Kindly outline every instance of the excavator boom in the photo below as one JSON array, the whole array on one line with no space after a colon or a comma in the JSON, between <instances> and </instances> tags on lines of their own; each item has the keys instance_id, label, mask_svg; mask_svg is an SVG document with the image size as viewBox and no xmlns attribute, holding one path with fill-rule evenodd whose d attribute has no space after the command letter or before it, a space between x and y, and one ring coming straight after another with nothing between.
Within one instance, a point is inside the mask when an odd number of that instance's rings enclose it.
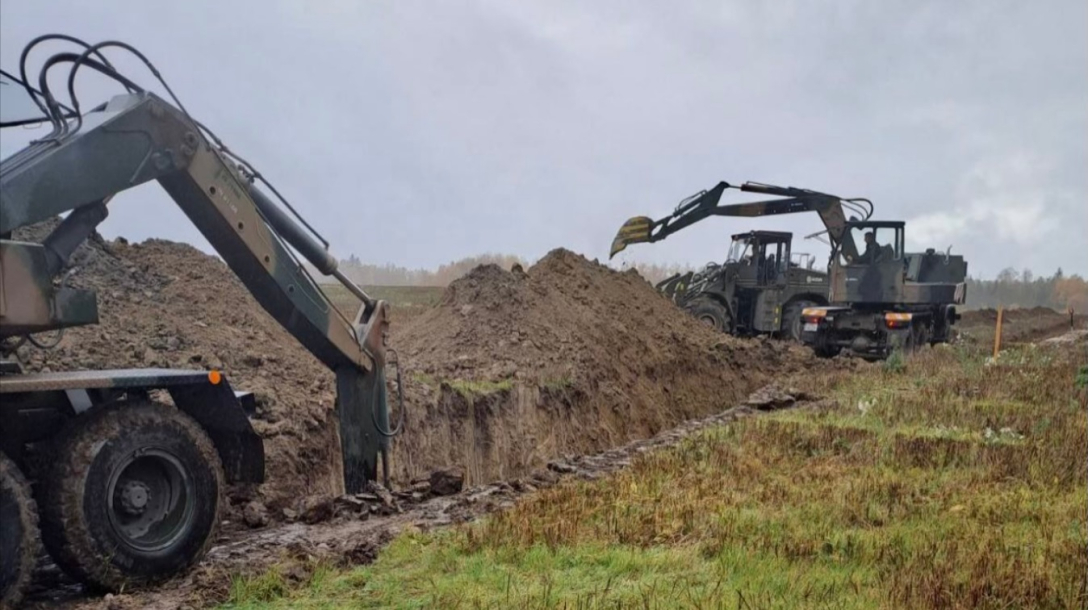
<instances>
[{"instance_id":1,"label":"excavator boom","mask_svg":"<svg viewBox=\"0 0 1088 610\"><path fill-rule=\"evenodd\" d=\"M631 244L655 242L711 216L753 217L813 211L818 213L825 226L833 244L841 244L844 251L856 253L856 247L845 228L847 222L845 207L859 215L850 220L866 220L873 212L872 203L863 198L845 199L820 192L792 187L783 187L749 182L737 187L723 181L710 189L702 191L683 200L671 214L655 221L646 216L637 216L629 219L621 227L613 241L610 252L610 259ZM722 205L720 200L727 189L781 197L777 199Z\"/></svg>"},{"instance_id":2,"label":"excavator boom","mask_svg":"<svg viewBox=\"0 0 1088 610\"><path fill-rule=\"evenodd\" d=\"M64 329L99 323L96 292L71 286L67 280L80 270L69 261L107 216L114 195L156 181L198 229L261 306L335 375L344 491L359 494L377 475L379 457L388 484L388 440L403 429L403 420L390 430L385 382L387 303L372 298L342 273L327 244L254 167L225 146L209 129L192 118L151 62L134 47L112 40L93 45L60 33L32 39L21 54L18 76L0 72L0 128L42 123L49 131L0 161L0 357L0 483L6 508L0 516L0 607L18 606L38 559L38 540L66 573L93 588L117 592L169 579L199 561L216 537L229 484L259 484L265 479L265 446L250 420L258 411L253 393L235 390L222 371L148 368L24 372L18 357L24 343L43 350L59 346ZM126 91L87 112L81 112L74 79L82 66L120 83ZM101 50L123 48L144 62L174 102L170 103L116 71ZM362 302L354 317L338 310L303 265L302 258L324 275L336 278ZM41 65L35 90L26 78L26 58L36 44L59 40L80 46L83 53L57 52ZM68 64L68 109L50 91L49 69ZM23 241L18 230L48 222L51 230L41 241ZM55 331L52 342L37 334Z\"/></svg>"},{"instance_id":3,"label":"excavator boom","mask_svg":"<svg viewBox=\"0 0 1088 610\"><path fill-rule=\"evenodd\" d=\"M57 112L50 112L54 131L0 162L0 321L0 339L98 322L94 294L66 288L54 289L53 281L74 251L106 216L106 203L117 193L157 180L262 306L309 351L336 374L345 484L350 493L361 491L367 481L376 477L377 456L387 451L387 413L384 371L387 304L370 298L337 269L337 261L318 241L257 186L254 174L184 110L118 76L132 90L71 121ZM363 301L359 312L350 318L335 307L295 256L292 247L322 273L336 277ZM12 231L68 212L72 212L41 245L10 240ZM66 61L90 66L108 75L117 75L109 66L83 56L62 52L46 65ZM58 109L42 75L42 94L51 110Z\"/></svg>"}]
</instances>

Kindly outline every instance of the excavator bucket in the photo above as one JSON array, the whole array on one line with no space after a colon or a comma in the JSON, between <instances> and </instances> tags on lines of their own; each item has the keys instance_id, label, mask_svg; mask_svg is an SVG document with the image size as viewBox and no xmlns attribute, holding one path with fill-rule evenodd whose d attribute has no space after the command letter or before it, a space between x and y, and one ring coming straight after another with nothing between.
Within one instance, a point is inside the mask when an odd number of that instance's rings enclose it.
<instances>
[{"instance_id":1,"label":"excavator bucket","mask_svg":"<svg viewBox=\"0 0 1088 610\"><path fill-rule=\"evenodd\" d=\"M629 219L622 225L612 244L609 258L611 258L631 244L649 242L654 221L650 218L645 216L637 216Z\"/></svg>"}]
</instances>

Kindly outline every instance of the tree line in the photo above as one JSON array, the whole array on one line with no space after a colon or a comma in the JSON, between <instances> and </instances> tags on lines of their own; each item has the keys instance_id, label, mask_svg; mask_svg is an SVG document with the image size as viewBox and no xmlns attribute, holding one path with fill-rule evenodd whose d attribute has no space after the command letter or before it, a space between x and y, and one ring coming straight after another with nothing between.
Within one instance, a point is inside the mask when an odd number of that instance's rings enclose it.
<instances>
[{"instance_id":1,"label":"tree line","mask_svg":"<svg viewBox=\"0 0 1088 610\"><path fill-rule=\"evenodd\" d=\"M994 279L967 278L967 308L1025 307L1043 306L1063 311L1070 307L1079 312L1088 312L1088 281L1078 275L1066 275L1060 268L1051 276L1036 276L1031 270L1003 269ZM489 253L443 264L436 269L410 268L391 264L379 265L364 263L353 255L341 262L341 269L357 284L373 286L445 286L480 265L494 264L509 271L516 263L527 269L530 265L519 256ZM636 263L625 268L633 267L652 285L677 273L684 273L693 269L688 265Z\"/></svg>"},{"instance_id":2,"label":"tree line","mask_svg":"<svg viewBox=\"0 0 1088 610\"><path fill-rule=\"evenodd\" d=\"M348 277L358 284L373 286L445 286L466 274L477 266L488 264L494 264L509 271L516 263L528 268L525 261L518 256L489 253L477 256L469 257L440 266L436 269L410 268L389 264L379 265L363 263L354 255L341 261L341 268Z\"/></svg>"},{"instance_id":3,"label":"tree line","mask_svg":"<svg viewBox=\"0 0 1088 610\"><path fill-rule=\"evenodd\" d=\"M1088 312L1088 281L1078 275L1065 275L1060 268L1051 276L1035 276L1032 271L1025 269L1019 271L1011 267L1003 270L992 280L969 278L967 288L967 305L974 308L994 308L1001 306L1008 308L1041 306L1063 311L1069 308L1081 313Z\"/></svg>"}]
</instances>

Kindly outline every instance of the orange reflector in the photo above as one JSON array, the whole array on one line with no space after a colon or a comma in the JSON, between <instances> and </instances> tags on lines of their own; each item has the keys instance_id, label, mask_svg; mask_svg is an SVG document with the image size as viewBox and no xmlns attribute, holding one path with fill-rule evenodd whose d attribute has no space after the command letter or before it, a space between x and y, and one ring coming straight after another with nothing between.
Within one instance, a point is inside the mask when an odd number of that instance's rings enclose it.
<instances>
[{"instance_id":1,"label":"orange reflector","mask_svg":"<svg viewBox=\"0 0 1088 610\"><path fill-rule=\"evenodd\" d=\"M218 385L222 380L222 376L220 372L216 370L211 370L208 374L208 379L210 383L214 385Z\"/></svg>"},{"instance_id":2,"label":"orange reflector","mask_svg":"<svg viewBox=\"0 0 1088 610\"><path fill-rule=\"evenodd\" d=\"M802 311L802 317L817 317L819 318L826 317L827 313L826 309L820 308L804 308Z\"/></svg>"},{"instance_id":3,"label":"orange reflector","mask_svg":"<svg viewBox=\"0 0 1088 610\"><path fill-rule=\"evenodd\" d=\"M912 313L885 313L885 320L887 323L904 322L910 322L912 319Z\"/></svg>"}]
</instances>

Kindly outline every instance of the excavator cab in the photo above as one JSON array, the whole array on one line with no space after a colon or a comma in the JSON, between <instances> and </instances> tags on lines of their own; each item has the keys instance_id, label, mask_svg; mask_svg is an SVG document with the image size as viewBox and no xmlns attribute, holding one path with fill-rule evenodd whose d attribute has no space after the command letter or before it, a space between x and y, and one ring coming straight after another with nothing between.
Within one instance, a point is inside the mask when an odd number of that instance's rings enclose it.
<instances>
[{"instance_id":1,"label":"excavator cab","mask_svg":"<svg viewBox=\"0 0 1088 610\"><path fill-rule=\"evenodd\" d=\"M859 245L859 252L848 253L839 248L835 248L832 259L832 288L837 299L852 303L890 303L902 300L904 236L904 223L900 221L874 221L847 224L846 231Z\"/></svg>"},{"instance_id":2,"label":"excavator cab","mask_svg":"<svg viewBox=\"0 0 1088 610\"><path fill-rule=\"evenodd\" d=\"M847 232L853 236L853 242L860 244L861 251L853 255L838 249L839 263L846 266L863 266L891 260L901 260L904 249L904 223L897 221L884 221L886 222L852 223L847 227Z\"/></svg>"},{"instance_id":3,"label":"excavator cab","mask_svg":"<svg viewBox=\"0 0 1088 610\"><path fill-rule=\"evenodd\" d=\"M733 235L731 248L727 263L737 263L738 278L742 285L765 286L773 286L785 283L790 253L792 234L785 232L761 231L752 231Z\"/></svg>"},{"instance_id":4,"label":"excavator cab","mask_svg":"<svg viewBox=\"0 0 1088 610\"><path fill-rule=\"evenodd\" d=\"M837 247L833 250L831 270L832 295L835 301L856 304L920 304L938 302L961 304L963 300L962 284L966 275L966 264L961 255L945 255L930 251L922 253L909 253L905 251L905 223L901 221L868 221L846 223L845 230L860 246L860 252L852 255Z\"/></svg>"}]
</instances>

